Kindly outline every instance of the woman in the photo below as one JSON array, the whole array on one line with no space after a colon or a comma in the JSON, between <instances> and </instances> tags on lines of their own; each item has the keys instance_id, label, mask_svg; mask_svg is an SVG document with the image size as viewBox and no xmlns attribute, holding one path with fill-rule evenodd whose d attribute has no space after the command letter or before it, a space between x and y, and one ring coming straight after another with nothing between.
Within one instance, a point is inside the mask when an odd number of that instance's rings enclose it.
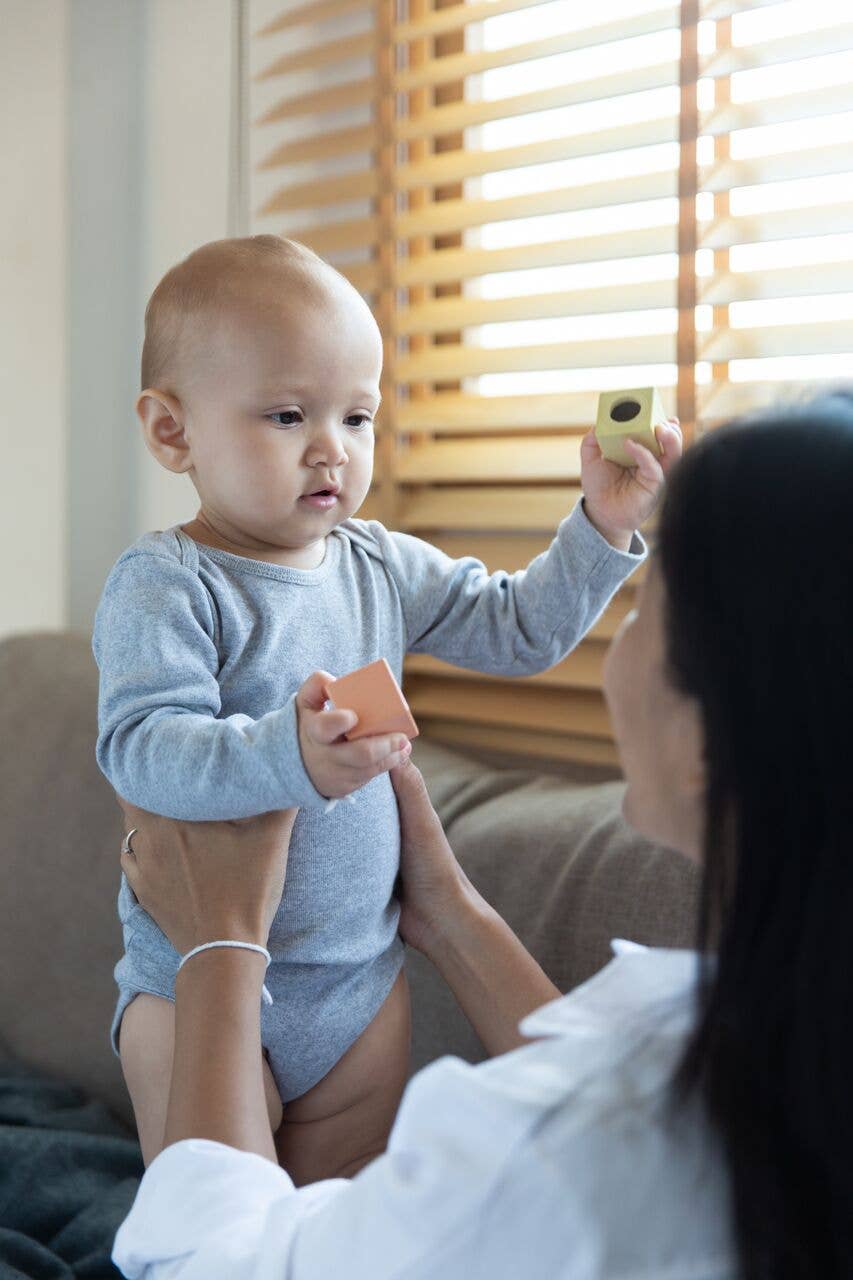
<instances>
[{"instance_id":1,"label":"woman","mask_svg":"<svg viewBox=\"0 0 853 1280\"><path fill-rule=\"evenodd\" d=\"M175 1061L164 1152L151 1164L116 1242L115 1259L127 1276L313 1280L602 1277L832 1279L853 1271L853 1110L849 1102L851 975L846 936L853 908L853 798L844 755L853 722L853 538L853 396L841 392L716 431L689 451L673 475L660 519L659 544L639 599L607 655L605 687L627 781L624 814L639 832L704 863L698 954L619 946L616 960L565 998L471 886L453 858L415 766L393 770L403 832L401 933L439 967L493 1058L476 1068L445 1058L420 1073L407 1089L388 1151L351 1181L335 1180L297 1189L273 1161L262 1083L258 1008L266 963L256 951L212 949L189 961L178 977ZM216 937L263 943L285 874L280 854L293 814L269 815L250 825L189 828L128 810L138 856L122 858L132 887L181 952ZM230 1017L205 1020L214 998Z\"/></svg>"}]
</instances>

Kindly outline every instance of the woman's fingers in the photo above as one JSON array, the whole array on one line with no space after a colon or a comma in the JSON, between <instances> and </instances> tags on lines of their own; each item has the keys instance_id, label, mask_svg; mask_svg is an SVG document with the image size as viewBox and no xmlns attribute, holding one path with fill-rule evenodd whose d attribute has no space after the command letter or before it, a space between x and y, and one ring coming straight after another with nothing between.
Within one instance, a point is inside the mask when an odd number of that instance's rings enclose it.
<instances>
[{"instance_id":1,"label":"woman's fingers","mask_svg":"<svg viewBox=\"0 0 853 1280\"><path fill-rule=\"evenodd\" d=\"M428 841L440 840L443 845L447 843L443 828L429 796L422 774L415 764L410 760L390 770L390 775L397 799L404 839L416 845L422 845Z\"/></svg>"}]
</instances>

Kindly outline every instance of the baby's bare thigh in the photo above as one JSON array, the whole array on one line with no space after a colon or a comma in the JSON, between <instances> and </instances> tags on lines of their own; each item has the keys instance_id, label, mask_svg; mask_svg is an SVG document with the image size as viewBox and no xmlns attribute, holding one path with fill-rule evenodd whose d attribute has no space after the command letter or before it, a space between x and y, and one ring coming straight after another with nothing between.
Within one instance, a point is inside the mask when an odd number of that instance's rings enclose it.
<instances>
[{"instance_id":1,"label":"baby's bare thigh","mask_svg":"<svg viewBox=\"0 0 853 1280\"><path fill-rule=\"evenodd\" d=\"M279 1162L298 1185L336 1176L349 1177L384 1151L408 1075L411 1031L409 992L403 969L373 1021L327 1075L301 1097L287 1104L275 1140Z\"/></svg>"},{"instance_id":2,"label":"baby's bare thigh","mask_svg":"<svg viewBox=\"0 0 853 1280\"><path fill-rule=\"evenodd\" d=\"M119 1046L123 1072L134 1110L144 1163L148 1165L163 1148L174 1048L175 1008L172 1001L142 992L134 998L123 1014L119 1032ZM281 1121L282 1104L268 1064L263 1062L264 1085L271 1130L274 1134Z\"/></svg>"}]
</instances>

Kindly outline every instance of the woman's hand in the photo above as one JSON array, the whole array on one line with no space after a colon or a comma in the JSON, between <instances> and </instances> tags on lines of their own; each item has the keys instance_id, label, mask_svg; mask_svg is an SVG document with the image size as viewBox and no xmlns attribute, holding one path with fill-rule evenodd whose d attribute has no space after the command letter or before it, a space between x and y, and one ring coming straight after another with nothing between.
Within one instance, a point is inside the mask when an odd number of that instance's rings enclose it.
<instances>
[{"instance_id":1,"label":"woman's hand","mask_svg":"<svg viewBox=\"0 0 853 1280\"><path fill-rule=\"evenodd\" d=\"M401 832L400 886L398 895L401 909L399 931L405 942L428 955L432 954L450 930L466 904L476 893L458 863L445 835L439 818L431 802L421 772L410 760L389 770L398 803Z\"/></svg>"},{"instance_id":2,"label":"woman's hand","mask_svg":"<svg viewBox=\"0 0 853 1280\"><path fill-rule=\"evenodd\" d=\"M479 894L456 861L431 802L421 772L409 761L389 771L400 811L401 847L400 932L405 942L422 952L435 964L490 1055L499 1054L529 1042L518 1031L519 1020L560 993L500 915Z\"/></svg>"},{"instance_id":3,"label":"woman's hand","mask_svg":"<svg viewBox=\"0 0 853 1280\"><path fill-rule=\"evenodd\" d=\"M133 852L121 854L121 866L138 901L155 920L180 955L202 943L222 939L248 941L266 945L272 920L282 897L291 834L298 809L271 812L254 818L228 822L181 822L145 812L117 797L129 831L138 828L132 840Z\"/></svg>"}]
</instances>

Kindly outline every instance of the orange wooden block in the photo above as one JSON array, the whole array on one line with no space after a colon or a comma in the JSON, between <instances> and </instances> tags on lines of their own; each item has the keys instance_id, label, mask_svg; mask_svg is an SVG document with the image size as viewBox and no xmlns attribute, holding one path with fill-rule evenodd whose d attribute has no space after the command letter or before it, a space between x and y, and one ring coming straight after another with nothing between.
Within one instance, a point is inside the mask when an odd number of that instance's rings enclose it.
<instances>
[{"instance_id":1,"label":"orange wooden block","mask_svg":"<svg viewBox=\"0 0 853 1280\"><path fill-rule=\"evenodd\" d=\"M345 737L350 741L367 736L401 731L411 739L420 733L408 705L386 659L381 658L336 680L326 688L327 698L335 708L354 710L360 721Z\"/></svg>"}]
</instances>

